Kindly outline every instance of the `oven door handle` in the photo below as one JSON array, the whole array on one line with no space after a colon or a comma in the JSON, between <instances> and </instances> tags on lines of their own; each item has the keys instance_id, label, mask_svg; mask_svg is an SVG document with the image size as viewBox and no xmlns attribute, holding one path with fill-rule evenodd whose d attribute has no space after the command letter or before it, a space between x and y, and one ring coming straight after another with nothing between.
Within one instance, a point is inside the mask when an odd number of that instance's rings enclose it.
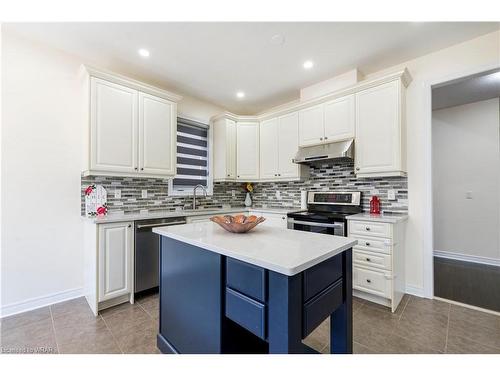
<instances>
[{"instance_id":1,"label":"oven door handle","mask_svg":"<svg viewBox=\"0 0 500 375\"><path fill-rule=\"evenodd\" d=\"M345 226L342 224L334 224L322 223L318 223L305 221L301 221L293 220L293 219L288 221L293 224L300 224L304 225L320 227L335 228L342 228Z\"/></svg>"}]
</instances>

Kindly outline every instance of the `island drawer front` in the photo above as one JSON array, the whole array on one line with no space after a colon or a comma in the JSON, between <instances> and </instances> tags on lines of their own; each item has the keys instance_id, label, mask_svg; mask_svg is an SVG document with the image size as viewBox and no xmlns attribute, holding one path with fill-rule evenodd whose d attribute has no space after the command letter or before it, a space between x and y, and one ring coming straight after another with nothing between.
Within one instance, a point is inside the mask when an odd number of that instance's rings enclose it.
<instances>
[{"instance_id":1,"label":"island drawer front","mask_svg":"<svg viewBox=\"0 0 500 375\"><path fill-rule=\"evenodd\" d=\"M382 252L380 253L391 254L392 246L392 241L388 239L373 237L353 235L348 236L358 240L358 244L354 247L365 251Z\"/></svg>"},{"instance_id":2,"label":"island drawer front","mask_svg":"<svg viewBox=\"0 0 500 375\"><path fill-rule=\"evenodd\" d=\"M354 265L353 270L353 288L387 298L391 298L391 285L390 272L385 271L381 270L362 268Z\"/></svg>"},{"instance_id":3,"label":"island drawer front","mask_svg":"<svg viewBox=\"0 0 500 375\"><path fill-rule=\"evenodd\" d=\"M331 314L331 312L338 308L343 303L343 283L341 279L334 283L304 305L303 310L303 339L307 336Z\"/></svg>"},{"instance_id":4,"label":"island drawer front","mask_svg":"<svg viewBox=\"0 0 500 375\"><path fill-rule=\"evenodd\" d=\"M265 270L263 268L253 265L228 257L226 261L226 285L230 288L255 299L261 302L265 302L266 278Z\"/></svg>"},{"instance_id":5,"label":"island drawer front","mask_svg":"<svg viewBox=\"0 0 500 375\"><path fill-rule=\"evenodd\" d=\"M386 254L379 253L366 251L362 251L355 248L353 251L353 262L363 265L363 266L380 268L384 269L391 270L391 256Z\"/></svg>"},{"instance_id":6,"label":"island drawer front","mask_svg":"<svg viewBox=\"0 0 500 375\"><path fill-rule=\"evenodd\" d=\"M304 292L303 297L304 302L313 297L337 280L342 277L342 254L339 254L305 271L303 278L303 288Z\"/></svg>"},{"instance_id":7,"label":"island drawer front","mask_svg":"<svg viewBox=\"0 0 500 375\"><path fill-rule=\"evenodd\" d=\"M381 237L392 238L392 229L391 224L387 223L376 222L362 221L351 220L349 223L349 233L361 235L368 235L372 236Z\"/></svg>"},{"instance_id":8,"label":"island drawer front","mask_svg":"<svg viewBox=\"0 0 500 375\"><path fill-rule=\"evenodd\" d=\"M265 311L265 305L250 298L229 288L226 288L226 294L225 313L226 317L232 320L260 338L265 339L265 326L266 322Z\"/></svg>"}]
</instances>

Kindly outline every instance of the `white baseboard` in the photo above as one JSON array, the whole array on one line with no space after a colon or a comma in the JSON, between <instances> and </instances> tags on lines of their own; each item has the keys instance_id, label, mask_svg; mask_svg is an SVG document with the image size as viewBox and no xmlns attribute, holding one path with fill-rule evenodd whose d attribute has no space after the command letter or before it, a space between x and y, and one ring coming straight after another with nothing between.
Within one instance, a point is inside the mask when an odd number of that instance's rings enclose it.
<instances>
[{"instance_id":1,"label":"white baseboard","mask_svg":"<svg viewBox=\"0 0 500 375\"><path fill-rule=\"evenodd\" d=\"M491 314L493 315L500 316L500 312L483 308L472 305L467 304L451 300L435 296L434 297L435 301L436 300L445 302L463 307L482 312Z\"/></svg>"},{"instance_id":2,"label":"white baseboard","mask_svg":"<svg viewBox=\"0 0 500 375\"><path fill-rule=\"evenodd\" d=\"M0 317L5 317L36 309L57 303L76 298L83 296L83 288L77 288L68 290L47 295L40 297L33 298L18 302L2 306L0 309Z\"/></svg>"},{"instance_id":3,"label":"white baseboard","mask_svg":"<svg viewBox=\"0 0 500 375\"><path fill-rule=\"evenodd\" d=\"M406 293L412 295L414 295L420 297L424 297L425 293L423 288L410 285L406 285Z\"/></svg>"},{"instance_id":4,"label":"white baseboard","mask_svg":"<svg viewBox=\"0 0 500 375\"><path fill-rule=\"evenodd\" d=\"M457 260L467 262L477 263L482 264L495 266L500 267L500 259L478 256L462 254L446 251L434 250L434 256L436 257Z\"/></svg>"}]
</instances>

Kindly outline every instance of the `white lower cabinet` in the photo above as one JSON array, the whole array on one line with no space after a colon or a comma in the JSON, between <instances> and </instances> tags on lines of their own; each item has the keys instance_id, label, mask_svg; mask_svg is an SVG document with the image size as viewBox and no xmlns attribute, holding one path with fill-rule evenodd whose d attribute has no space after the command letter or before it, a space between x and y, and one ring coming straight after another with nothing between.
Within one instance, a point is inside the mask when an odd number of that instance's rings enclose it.
<instances>
[{"instance_id":1,"label":"white lower cabinet","mask_svg":"<svg viewBox=\"0 0 500 375\"><path fill-rule=\"evenodd\" d=\"M393 223L379 222L371 220L348 220L348 237L358 240L358 244L353 248L353 295L390 307L393 313L396 310L405 292L405 278L404 233L404 221Z\"/></svg>"},{"instance_id":2,"label":"white lower cabinet","mask_svg":"<svg viewBox=\"0 0 500 375\"><path fill-rule=\"evenodd\" d=\"M92 311L96 316L100 310L126 302L134 303L134 222L124 222L96 224L86 220L84 227L84 294Z\"/></svg>"},{"instance_id":3,"label":"white lower cabinet","mask_svg":"<svg viewBox=\"0 0 500 375\"><path fill-rule=\"evenodd\" d=\"M127 222L125 223L103 224L99 225L99 293L98 301L101 302L114 298L133 293L133 223Z\"/></svg>"}]
</instances>

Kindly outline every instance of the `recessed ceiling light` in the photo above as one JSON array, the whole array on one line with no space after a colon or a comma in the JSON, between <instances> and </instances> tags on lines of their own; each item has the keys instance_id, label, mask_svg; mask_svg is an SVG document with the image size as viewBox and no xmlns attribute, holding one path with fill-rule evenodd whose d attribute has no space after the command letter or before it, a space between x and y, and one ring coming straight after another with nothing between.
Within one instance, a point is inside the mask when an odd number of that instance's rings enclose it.
<instances>
[{"instance_id":1,"label":"recessed ceiling light","mask_svg":"<svg viewBox=\"0 0 500 375\"><path fill-rule=\"evenodd\" d=\"M238 91L236 94L237 98L240 98L241 99L245 97L245 93L242 91Z\"/></svg>"},{"instance_id":2,"label":"recessed ceiling light","mask_svg":"<svg viewBox=\"0 0 500 375\"><path fill-rule=\"evenodd\" d=\"M309 60L306 60L303 64L304 69L311 69L314 65L313 61Z\"/></svg>"},{"instance_id":3,"label":"recessed ceiling light","mask_svg":"<svg viewBox=\"0 0 500 375\"><path fill-rule=\"evenodd\" d=\"M150 55L150 54L149 50L142 48L138 50L138 54L143 57L149 57Z\"/></svg>"}]
</instances>

